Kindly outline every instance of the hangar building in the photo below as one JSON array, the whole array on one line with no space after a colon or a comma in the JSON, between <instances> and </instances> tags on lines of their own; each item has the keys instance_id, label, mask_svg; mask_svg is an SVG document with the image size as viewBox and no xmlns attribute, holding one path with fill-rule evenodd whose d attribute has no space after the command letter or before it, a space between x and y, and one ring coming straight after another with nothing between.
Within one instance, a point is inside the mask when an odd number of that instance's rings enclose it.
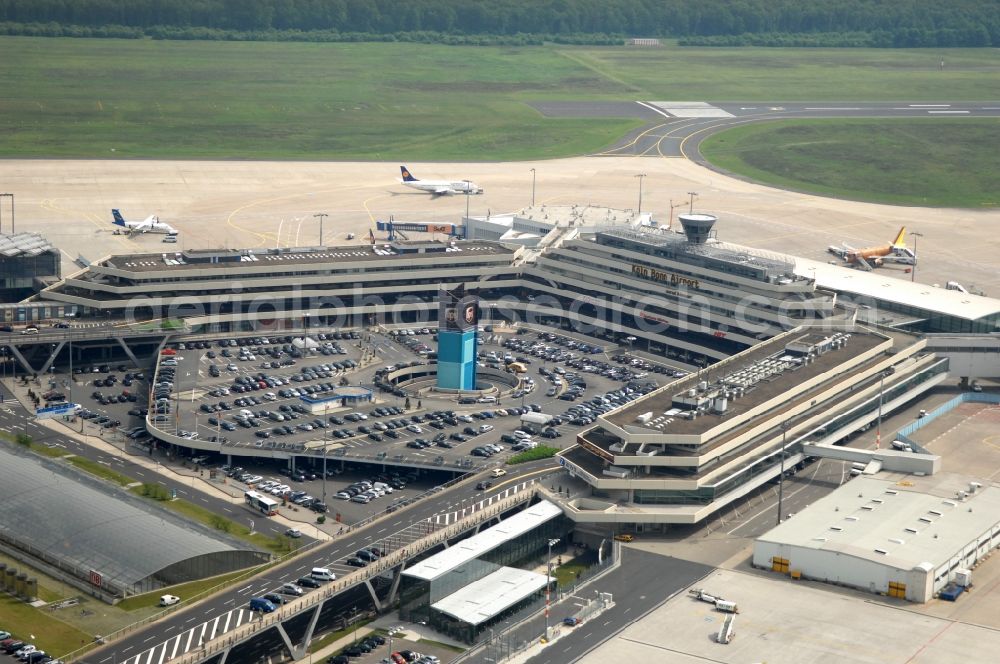
<instances>
[{"instance_id":1,"label":"hangar building","mask_svg":"<svg viewBox=\"0 0 1000 664\"><path fill-rule=\"evenodd\" d=\"M1000 544L1000 488L956 474L941 473L923 477L909 475L859 476L757 539L754 546L753 565L785 573L799 572L802 577L860 589L918 602L927 602L946 585L956 580L962 570L970 570Z\"/></svg>"},{"instance_id":2,"label":"hangar building","mask_svg":"<svg viewBox=\"0 0 1000 664\"><path fill-rule=\"evenodd\" d=\"M96 480L71 475L53 461L17 455L0 448L0 465L5 471L0 496L4 509L0 525L0 549L17 558L26 560L105 600L113 600L175 584L216 575L268 562L269 553L245 548L204 531L164 510L158 510L125 492L115 496L99 487Z\"/></svg>"}]
</instances>

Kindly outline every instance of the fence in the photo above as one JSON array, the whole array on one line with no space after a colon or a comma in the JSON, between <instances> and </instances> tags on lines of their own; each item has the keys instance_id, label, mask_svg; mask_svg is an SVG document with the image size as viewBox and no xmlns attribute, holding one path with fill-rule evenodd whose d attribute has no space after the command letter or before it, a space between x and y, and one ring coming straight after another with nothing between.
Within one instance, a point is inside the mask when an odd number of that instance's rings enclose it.
<instances>
[{"instance_id":1,"label":"fence","mask_svg":"<svg viewBox=\"0 0 1000 664\"><path fill-rule=\"evenodd\" d=\"M482 654L484 660L498 664L535 645L545 634L544 623L536 629L527 623L546 609L546 599L542 597L526 606L512 617L510 624L499 631L492 629L477 643L450 664L457 664L470 657ZM620 564L621 543L611 540L611 554L583 572L570 589L557 592L551 603L553 607ZM573 611L572 615L584 620L602 608L599 601L588 601L584 607ZM561 618L556 618L554 622L549 622L550 626L555 627L554 634L558 635Z\"/></svg>"},{"instance_id":2,"label":"fence","mask_svg":"<svg viewBox=\"0 0 1000 664\"><path fill-rule=\"evenodd\" d=\"M478 523L496 517L520 503L530 499L533 494L531 489L536 479L517 485L517 490L508 497L488 504L484 503L465 518L450 525L437 524L431 519L424 520L427 533L424 538L390 553L373 563L329 584L320 591L310 593L292 601L270 614L261 614L259 619L243 625L203 645L200 649L188 652L171 661L175 664L194 664L223 651L265 629L274 626L291 617L323 603L341 592L398 566L412 556L458 536Z\"/></svg>"},{"instance_id":3,"label":"fence","mask_svg":"<svg viewBox=\"0 0 1000 664\"><path fill-rule=\"evenodd\" d=\"M928 425L939 417L949 412L963 403L982 403L995 405L1000 404L1000 394L968 392L959 395L926 413L926 415L901 428L896 435L896 439L909 445L914 451L928 453L921 445L908 436Z\"/></svg>"},{"instance_id":4,"label":"fence","mask_svg":"<svg viewBox=\"0 0 1000 664\"><path fill-rule=\"evenodd\" d=\"M187 599L180 603L135 622L107 635L95 637L95 643L101 645L115 641L134 632L143 627L183 608L187 608L199 600L210 596L226 588L246 580L266 570L282 563L321 544L319 540L314 541L272 561L266 564L255 567L236 577L205 590ZM63 655L60 659L64 662L72 662L91 650L96 645L93 643Z\"/></svg>"}]
</instances>

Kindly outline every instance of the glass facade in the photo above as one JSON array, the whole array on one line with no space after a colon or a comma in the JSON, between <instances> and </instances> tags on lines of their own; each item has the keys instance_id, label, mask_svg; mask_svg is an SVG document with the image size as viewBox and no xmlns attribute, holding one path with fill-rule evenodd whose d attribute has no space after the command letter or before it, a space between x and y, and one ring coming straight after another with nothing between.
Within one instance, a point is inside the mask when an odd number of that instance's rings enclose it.
<instances>
[{"instance_id":1,"label":"glass facade","mask_svg":"<svg viewBox=\"0 0 1000 664\"><path fill-rule=\"evenodd\" d=\"M524 534L505 542L475 558L441 574L434 579L428 580L409 576L404 572L400 585L400 619L412 622L425 622L441 633L471 643L481 633L510 613L516 612L523 604L532 602L536 596L532 595L506 609L500 614L478 625L469 624L432 609L431 605L459 591L470 584L483 578L504 567L526 568L545 560L549 539L560 539L560 544L552 551L557 553L566 542L573 529L573 522L564 516L558 516Z\"/></svg>"}]
</instances>

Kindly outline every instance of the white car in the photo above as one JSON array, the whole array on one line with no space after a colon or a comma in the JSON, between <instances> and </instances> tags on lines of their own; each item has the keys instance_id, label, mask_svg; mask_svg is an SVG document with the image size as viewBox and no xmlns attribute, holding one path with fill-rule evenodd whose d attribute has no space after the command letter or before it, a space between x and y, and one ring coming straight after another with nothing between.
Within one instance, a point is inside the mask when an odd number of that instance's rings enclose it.
<instances>
[{"instance_id":1,"label":"white car","mask_svg":"<svg viewBox=\"0 0 1000 664\"><path fill-rule=\"evenodd\" d=\"M170 606L177 604L180 600L179 596L169 595L170 594L161 596L159 602L159 606L163 607Z\"/></svg>"},{"instance_id":2,"label":"white car","mask_svg":"<svg viewBox=\"0 0 1000 664\"><path fill-rule=\"evenodd\" d=\"M495 478L501 477L507 474L506 470L501 468L497 468L492 470L491 476Z\"/></svg>"},{"instance_id":3,"label":"white car","mask_svg":"<svg viewBox=\"0 0 1000 664\"><path fill-rule=\"evenodd\" d=\"M291 538L299 538L303 535L300 530L296 528L290 528L285 531L285 535Z\"/></svg>"},{"instance_id":4,"label":"white car","mask_svg":"<svg viewBox=\"0 0 1000 664\"><path fill-rule=\"evenodd\" d=\"M248 478L245 483L248 484L257 484L257 483L262 481L264 479L260 476L253 476L249 478Z\"/></svg>"}]
</instances>

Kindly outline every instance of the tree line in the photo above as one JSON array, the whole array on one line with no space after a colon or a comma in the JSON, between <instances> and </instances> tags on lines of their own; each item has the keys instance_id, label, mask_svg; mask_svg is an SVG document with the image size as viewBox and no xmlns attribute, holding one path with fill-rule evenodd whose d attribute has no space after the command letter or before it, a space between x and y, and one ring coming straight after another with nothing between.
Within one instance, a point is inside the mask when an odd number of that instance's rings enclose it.
<instances>
[{"instance_id":1,"label":"tree line","mask_svg":"<svg viewBox=\"0 0 1000 664\"><path fill-rule=\"evenodd\" d=\"M0 0L0 32L11 34L136 37L180 39L385 40L400 40L407 34L417 35L411 41L449 41L453 43L535 43L543 38L574 43L618 42L625 36L676 38L689 45L748 45L993 46L1000 45L1000 0L755 0L8 0Z\"/></svg>"}]
</instances>

